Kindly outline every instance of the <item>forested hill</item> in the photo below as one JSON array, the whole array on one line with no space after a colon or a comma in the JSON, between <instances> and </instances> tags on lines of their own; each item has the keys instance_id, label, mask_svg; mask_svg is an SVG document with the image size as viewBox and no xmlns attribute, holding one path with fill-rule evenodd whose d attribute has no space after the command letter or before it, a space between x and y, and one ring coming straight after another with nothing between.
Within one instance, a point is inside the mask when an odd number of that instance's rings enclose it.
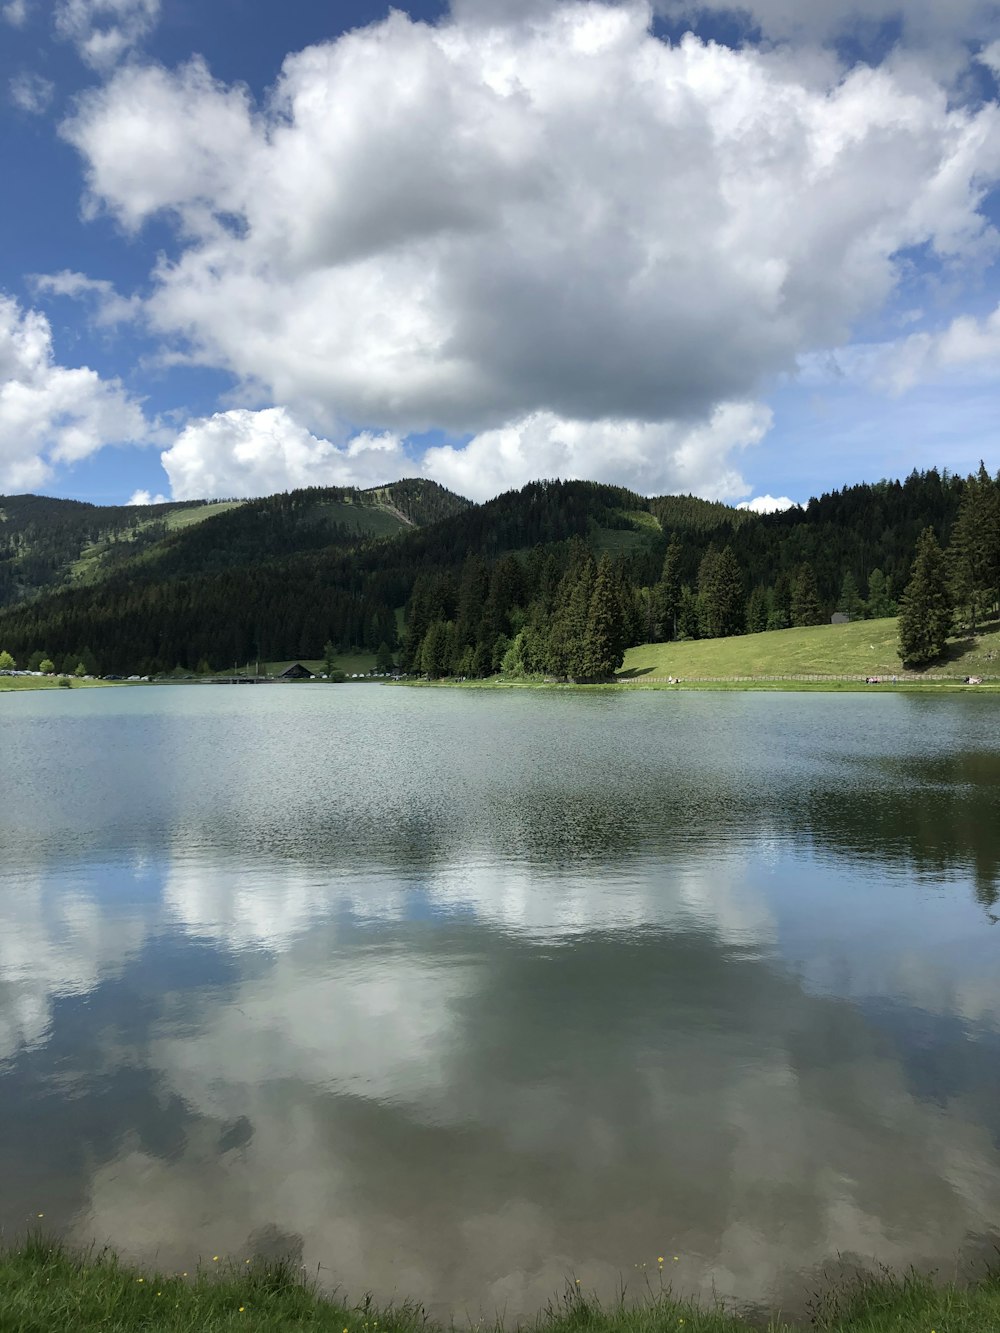
<instances>
[{"instance_id":1,"label":"forested hill","mask_svg":"<svg viewBox=\"0 0 1000 1333\"><path fill-rule=\"evenodd\" d=\"M0 497L0 607L32 597L47 589L98 581L122 569L134 574L139 561L158 577L198 573L331 546L350 546L368 538L394 535L462 511L471 503L429 480L407 479L364 491L353 488L309 488L255 500L188 501L153 505L105 506L32 495Z\"/></svg>"},{"instance_id":2,"label":"forested hill","mask_svg":"<svg viewBox=\"0 0 1000 1333\"><path fill-rule=\"evenodd\" d=\"M675 636L707 637L824 621L837 609L855 617L893 615L925 528L953 552L955 598L973 621L993 606L1000 553L999 486L988 474L966 479L931 470L897 481L855 486L811 500L806 507L764 517L687 497L643 498L625 489L585 482L537 482L479 506L422 481L364 493L298 492L241 505L160 539L96 581L40 596L0 612L0 648L23 660L43 652L62 666L73 656L105 672L189 669L257 658L321 657L326 647L393 652L406 670L483 676L499 668L593 678L607 671L586 669L566 645L581 644L587 620L603 616L616 652L630 644ZM971 531L986 532L976 572L957 552L972 550ZM394 536L373 515L394 519Z\"/></svg>"}]
</instances>

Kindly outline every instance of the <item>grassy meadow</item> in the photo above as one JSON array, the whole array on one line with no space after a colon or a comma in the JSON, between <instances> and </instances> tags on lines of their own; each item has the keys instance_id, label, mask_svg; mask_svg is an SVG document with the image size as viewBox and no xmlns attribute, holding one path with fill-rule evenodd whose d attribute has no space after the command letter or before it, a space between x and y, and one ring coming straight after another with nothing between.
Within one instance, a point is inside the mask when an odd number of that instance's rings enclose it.
<instances>
[{"instance_id":1,"label":"grassy meadow","mask_svg":"<svg viewBox=\"0 0 1000 1333\"><path fill-rule=\"evenodd\" d=\"M661 678L671 676L687 682L704 678L791 676L898 676L917 681L932 678L962 679L966 675L1000 677L1000 623L995 622L975 636L952 639L946 660L928 668L926 672L905 672L897 651L897 619L889 618L777 631L719 639L686 641L644 645L628 650L619 678L641 681L643 677Z\"/></svg>"},{"instance_id":2,"label":"grassy meadow","mask_svg":"<svg viewBox=\"0 0 1000 1333\"><path fill-rule=\"evenodd\" d=\"M0 692L6 692L45 689L67 688L60 684L61 677L56 676L40 677L6 677L0 676ZM70 677L72 689L103 687L110 687L112 683L99 680L82 680Z\"/></svg>"},{"instance_id":3,"label":"grassy meadow","mask_svg":"<svg viewBox=\"0 0 1000 1333\"><path fill-rule=\"evenodd\" d=\"M124 1333L143 1328L151 1333L217 1333L238 1329L248 1333L286 1333L306 1329L318 1333L452 1333L428 1320L420 1306L405 1303L379 1308L368 1299L354 1305L337 1295L323 1296L294 1263L251 1260L226 1264L215 1258L194 1273L164 1274L134 1270L107 1253L77 1257L55 1244L37 1238L0 1256L0 1333L81 1333L85 1330ZM788 1323L778 1315L742 1315L674 1300L665 1285L637 1304L602 1306L571 1281L564 1296L534 1318L514 1326L539 1333L734 1333L751 1328L779 1333L947 1333L995 1333L1000 1326L1000 1279L994 1274L968 1287L935 1285L929 1278L914 1275L866 1277L818 1294L806 1322ZM499 1333L504 1325L499 1319L484 1321ZM470 1333L479 1333L484 1324L469 1324Z\"/></svg>"}]
</instances>

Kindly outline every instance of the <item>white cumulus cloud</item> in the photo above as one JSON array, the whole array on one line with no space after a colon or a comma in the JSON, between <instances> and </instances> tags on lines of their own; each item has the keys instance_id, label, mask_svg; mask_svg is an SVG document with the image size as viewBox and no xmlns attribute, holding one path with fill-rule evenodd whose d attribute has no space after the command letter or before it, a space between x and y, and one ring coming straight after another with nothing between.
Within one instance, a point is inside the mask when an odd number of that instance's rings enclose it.
<instances>
[{"instance_id":1,"label":"white cumulus cloud","mask_svg":"<svg viewBox=\"0 0 1000 1333\"><path fill-rule=\"evenodd\" d=\"M776 497L766 494L736 504L736 508L759 514L767 514L786 510L795 506L797 502L787 497Z\"/></svg>"},{"instance_id":2,"label":"white cumulus cloud","mask_svg":"<svg viewBox=\"0 0 1000 1333\"><path fill-rule=\"evenodd\" d=\"M220 84L198 60L176 71L128 65L83 97L63 132L85 158L89 212L104 210L133 231L158 214L173 222L177 245L157 266L146 317L179 356L232 373L253 400L281 404L310 432L335 435L344 421L401 436L435 427L476 438L465 450L431 451L436 472L507 483L544 473L546 460L596 458L606 472L645 488L672 474L679 454L700 493L746 494L728 457L717 449L721 420L807 356L844 345L862 317L879 311L894 291L905 253L919 246L956 269L994 254L997 238L979 207L1000 173L998 106L957 107L917 61L842 72L821 59L805 72L779 52L729 49L689 37L672 47L651 35L648 5L595 3L541 7L530 21L418 23L401 13L288 57L270 99L256 107L244 88ZM275 482L290 484L283 430L271 434ZM182 449L169 451L181 485L190 466ZM334 462L321 441L305 447L310 458Z\"/></svg>"},{"instance_id":3,"label":"white cumulus cloud","mask_svg":"<svg viewBox=\"0 0 1000 1333\"><path fill-rule=\"evenodd\" d=\"M159 18L160 0L58 0L54 12L56 32L60 37L73 43L83 61L96 70L103 71L112 67L130 50L152 31Z\"/></svg>"},{"instance_id":4,"label":"white cumulus cloud","mask_svg":"<svg viewBox=\"0 0 1000 1333\"><path fill-rule=\"evenodd\" d=\"M176 500L224 496L252 497L303 486L375 485L401 476L407 459L398 436L362 432L341 446L313 435L282 407L257 411L234 409L188 423L174 444L160 456Z\"/></svg>"},{"instance_id":5,"label":"white cumulus cloud","mask_svg":"<svg viewBox=\"0 0 1000 1333\"><path fill-rule=\"evenodd\" d=\"M12 298L0 295L0 489L13 490L36 487L50 475L53 462L75 462L111 443L140 442L149 438L149 426L139 405L117 380L105 380L88 367L66 368L55 362L50 325L39 311L23 311Z\"/></svg>"},{"instance_id":6,"label":"white cumulus cloud","mask_svg":"<svg viewBox=\"0 0 1000 1333\"><path fill-rule=\"evenodd\" d=\"M982 371L993 382L1000 380L1000 304L991 313L981 319L968 315L958 316L942 331L918 333L880 350L876 363L876 374L896 392L902 392L917 384L970 370Z\"/></svg>"},{"instance_id":7,"label":"white cumulus cloud","mask_svg":"<svg viewBox=\"0 0 1000 1333\"><path fill-rule=\"evenodd\" d=\"M434 479L464 495L481 500L539 477L595 480L625 485L644 493L677 491L727 499L746 492L746 483L730 462L732 452L758 442L770 426L771 412L755 403L731 403L718 406L707 423L691 426L678 423L649 423L633 420L567 420L548 412L535 412L502 427L479 434L463 447L443 446L427 449L422 469Z\"/></svg>"}]
</instances>

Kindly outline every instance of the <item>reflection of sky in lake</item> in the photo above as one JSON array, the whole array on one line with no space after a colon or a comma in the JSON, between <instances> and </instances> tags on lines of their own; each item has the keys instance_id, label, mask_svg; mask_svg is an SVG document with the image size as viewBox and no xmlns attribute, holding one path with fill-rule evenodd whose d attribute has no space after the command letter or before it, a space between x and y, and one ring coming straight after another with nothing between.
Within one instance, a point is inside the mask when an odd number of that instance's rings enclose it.
<instances>
[{"instance_id":1,"label":"reflection of sky in lake","mask_svg":"<svg viewBox=\"0 0 1000 1333\"><path fill-rule=\"evenodd\" d=\"M294 1247L350 1290L414 1296L445 1310L540 1307L571 1270L606 1288L665 1251L678 1286L760 1300L842 1252L897 1263L946 1260L1000 1219L1000 998L991 910L1000 833L983 815L995 804L997 720L983 701L751 696L585 697L295 688L249 692L198 689L17 697L4 733L19 781L0 817L0 1165L6 1185L0 1221L9 1226L40 1210L79 1240L107 1240L142 1258L188 1264L198 1252Z\"/></svg>"}]
</instances>

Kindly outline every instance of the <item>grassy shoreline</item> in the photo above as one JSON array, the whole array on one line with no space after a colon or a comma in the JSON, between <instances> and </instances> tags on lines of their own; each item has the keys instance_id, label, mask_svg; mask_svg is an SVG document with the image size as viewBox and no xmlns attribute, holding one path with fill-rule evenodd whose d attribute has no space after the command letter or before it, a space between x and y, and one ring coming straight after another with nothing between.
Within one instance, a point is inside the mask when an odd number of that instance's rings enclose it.
<instances>
[{"instance_id":1,"label":"grassy shoreline","mask_svg":"<svg viewBox=\"0 0 1000 1333\"><path fill-rule=\"evenodd\" d=\"M601 684L582 684L543 680L494 678L467 680L446 679L434 680L413 679L392 682L408 688L432 688L494 690L532 690L617 693L643 691L746 692L750 691L791 692L850 692L879 693L898 692L926 694L937 693L1000 693L1000 681L990 680L972 688L959 680L901 680L870 686L862 680L820 680L790 677L781 679L753 678L667 681L634 679L618 679Z\"/></svg>"},{"instance_id":2,"label":"grassy shoreline","mask_svg":"<svg viewBox=\"0 0 1000 1333\"><path fill-rule=\"evenodd\" d=\"M66 689L60 682L64 678L54 676L50 677L0 677L0 692L13 692L31 690L49 690L59 688ZM86 688L109 687L118 682L109 682L95 679L87 680L67 677L73 689Z\"/></svg>"},{"instance_id":3,"label":"grassy shoreline","mask_svg":"<svg viewBox=\"0 0 1000 1333\"><path fill-rule=\"evenodd\" d=\"M217 1333L230 1329L280 1333L306 1329L326 1333L449 1333L444 1327L427 1318L421 1306L405 1302L379 1308L369 1297L354 1305L335 1292L327 1296L291 1261L248 1260L241 1264L212 1262L189 1274L166 1274L132 1268L108 1252L78 1255L38 1235L0 1255L0 1333L77 1333L97 1329L118 1333L144 1328L154 1333ZM539 1333L643 1333L732 1333L753 1328L775 1333L806 1333L807 1328L833 1333L994 1333L1000 1325L1000 1273L991 1273L969 1285L941 1284L911 1272L904 1276L868 1275L835 1285L817 1296L807 1324L786 1322L780 1314L745 1314L675 1300L667 1288L635 1304L602 1305L573 1282L538 1315L510 1326ZM504 1324L500 1316L469 1325L470 1333L479 1333L486 1324L499 1332Z\"/></svg>"},{"instance_id":4,"label":"grassy shoreline","mask_svg":"<svg viewBox=\"0 0 1000 1333\"><path fill-rule=\"evenodd\" d=\"M579 684L540 679L495 677L471 680L445 679L435 680L417 679L373 682L412 688L483 690L530 690L615 693L664 691L729 692L842 692L931 694L938 693L1000 693L1000 679L984 679L980 685L969 686L959 679L917 679L901 678L872 686L861 680L825 679L788 677L685 679L670 681L660 679L620 678L600 684ZM59 689L58 679L0 680L0 692ZM74 681L71 688L115 688L120 686L135 687L138 682ZM165 679L143 683L148 686L157 684L186 685L204 683L197 680L177 682Z\"/></svg>"}]
</instances>

